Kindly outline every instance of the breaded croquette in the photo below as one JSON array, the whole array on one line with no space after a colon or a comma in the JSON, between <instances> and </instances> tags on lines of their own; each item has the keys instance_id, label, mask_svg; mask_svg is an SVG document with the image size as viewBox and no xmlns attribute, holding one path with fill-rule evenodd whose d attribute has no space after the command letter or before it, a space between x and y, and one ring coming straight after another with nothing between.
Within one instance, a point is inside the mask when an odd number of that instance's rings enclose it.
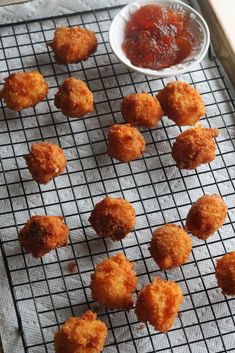
<instances>
[{"instance_id":1,"label":"breaded croquette","mask_svg":"<svg viewBox=\"0 0 235 353\"><path fill-rule=\"evenodd\" d=\"M134 126L141 126L149 128L155 127L161 118L164 114L164 113L158 100L154 97L147 93L134 93L136 94L131 94L125 97L121 105L121 110L124 120Z\"/></svg>"},{"instance_id":2,"label":"breaded croquette","mask_svg":"<svg viewBox=\"0 0 235 353\"><path fill-rule=\"evenodd\" d=\"M66 166L67 162L65 155L62 149L58 145L51 143L44 142L42 143L36 143L32 144L31 150L29 154L25 156L25 159L29 170L34 180L41 184L46 184L54 178L61 174L64 170Z\"/></svg>"},{"instance_id":3,"label":"breaded croquette","mask_svg":"<svg viewBox=\"0 0 235 353\"><path fill-rule=\"evenodd\" d=\"M105 237L109 237L115 241L123 239L128 233L132 231L135 223L135 211L130 202L124 199L118 198L105 197L105 198L96 204L94 209L91 214L89 221L96 232L100 236Z\"/></svg>"},{"instance_id":4,"label":"breaded croquette","mask_svg":"<svg viewBox=\"0 0 235 353\"><path fill-rule=\"evenodd\" d=\"M190 237L181 227L174 224L165 224L155 230L152 239L150 243L150 252L155 261L161 269L166 269L173 268L179 266L183 264L188 260L190 253L192 249L192 242Z\"/></svg>"},{"instance_id":5,"label":"breaded croquette","mask_svg":"<svg viewBox=\"0 0 235 353\"><path fill-rule=\"evenodd\" d=\"M187 83L179 81L175 81L167 84L165 88L157 94L157 98L159 101L166 115L178 125L178 126L193 125L203 116L205 115L205 106L203 102L202 98L198 91L191 86Z\"/></svg>"},{"instance_id":6,"label":"breaded croquette","mask_svg":"<svg viewBox=\"0 0 235 353\"><path fill-rule=\"evenodd\" d=\"M192 206L187 216L186 221L186 230L191 232L192 234L200 239L205 240L219 229L223 224L226 218L227 214L227 207L223 199L219 195L216 194L212 195L205 195L199 198Z\"/></svg>"},{"instance_id":7,"label":"breaded croquette","mask_svg":"<svg viewBox=\"0 0 235 353\"><path fill-rule=\"evenodd\" d=\"M48 90L48 86L43 77L38 71L33 71L31 72L20 72L14 73L7 77L4 84L2 91L0 93L0 98L3 99L6 104L7 108L18 112L24 109L35 106L40 102L43 101L47 94Z\"/></svg>"},{"instance_id":8,"label":"breaded croquette","mask_svg":"<svg viewBox=\"0 0 235 353\"><path fill-rule=\"evenodd\" d=\"M129 124L116 124L111 126L108 133L108 146L107 151L108 155L112 158L116 158L118 160L122 162L129 162L135 159L140 158L145 148L145 142L143 137L139 131L134 127Z\"/></svg>"},{"instance_id":9,"label":"breaded croquette","mask_svg":"<svg viewBox=\"0 0 235 353\"><path fill-rule=\"evenodd\" d=\"M71 78L67 78L59 88L59 90L55 96L55 106L59 109L61 109L63 114L70 117L78 117L76 118L82 117L88 113L93 111L93 95L92 93L84 82L80 80L73 77L69 77Z\"/></svg>"},{"instance_id":10,"label":"breaded croquette","mask_svg":"<svg viewBox=\"0 0 235 353\"><path fill-rule=\"evenodd\" d=\"M55 334L54 341L55 349L55 353L99 353L102 351L104 344L108 331L106 325L101 321L97 319L97 315L89 310L80 317L69 317L63 325Z\"/></svg>"},{"instance_id":11,"label":"breaded croquette","mask_svg":"<svg viewBox=\"0 0 235 353\"><path fill-rule=\"evenodd\" d=\"M157 330L162 332L166 332L170 329L179 310L181 304L183 300L183 295L180 287L176 282L164 280L158 277L155 277L152 282L148 285L142 288L138 294L135 311L137 316L138 320L144 322L148 322Z\"/></svg>"},{"instance_id":12,"label":"breaded croquette","mask_svg":"<svg viewBox=\"0 0 235 353\"><path fill-rule=\"evenodd\" d=\"M128 310L133 306L132 294L135 290L137 286L137 278L135 273L133 269L133 264L122 254L118 254L114 256L104 260L96 266L94 274L91 275L91 284L92 298L109 309L117 309Z\"/></svg>"},{"instance_id":13,"label":"breaded croquette","mask_svg":"<svg viewBox=\"0 0 235 353\"><path fill-rule=\"evenodd\" d=\"M172 155L179 169L194 169L198 167L202 164L208 163L212 162L215 158L215 150L216 146L213 138L219 136L219 129L205 128L201 126L197 126L197 127L189 129L185 131L178 135L172 149Z\"/></svg>"},{"instance_id":14,"label":"breaded croquette","mask_svg":"<svg viewBox=\"0 0 235 353\"><path fill-rule=\"evenodd\" d=\"M59 216L47 216L34 216L28 220L26 224L21 230L19 236L19 241L22 246L26 251L30 252L33 257L38 258L43 256L50 251L55 249L66 245L68 240L68 234L69 230L67 225L65 225L63 221L63 217Z\"/></svg>"},{"instance_id":15,"label":"breaded croquette","mask_svg":"<svg viewBox=\"0 0 235 353\"><path fill-rule=\"evenodd\" d=\"M55 55L55 59L58 64L70 64L77 63L81 61L86 61L92 53L93 54L97 49L97 40L96 36L94 32L87 29L77 26L75 27L60 27L55 30L54 37L53 41L47 44L53 49Z\"/></svg>"},{"instance_id":16,"label":"breaded croquette","mask_svg":"<svg viewBox=\"0 0 235 353\"><path fill-rule=\"evenodd\" d=\"M225 255L217 261L215 274L218 282L219 287L221 288L224 295L235 295L235 251L232 252Z\"/></svg>"}]
</instances>

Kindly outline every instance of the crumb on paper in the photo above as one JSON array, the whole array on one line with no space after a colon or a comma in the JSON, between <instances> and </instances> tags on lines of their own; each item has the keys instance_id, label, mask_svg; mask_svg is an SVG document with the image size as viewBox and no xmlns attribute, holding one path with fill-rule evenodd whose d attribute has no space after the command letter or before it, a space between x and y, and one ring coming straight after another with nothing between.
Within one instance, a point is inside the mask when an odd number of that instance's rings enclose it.
<instances>
[{"instance_id":1,"label":"crumb on paper","mask_svg":"<svg viewBox=\"0 0 235 353\"><path fill-rule=\"evenodd\" d=\"M140 323L138 327L138 330L142 331L143 329L144 331L145 324L144 323Z\"/></svg>"},{"instance_id":2,"label":"crumb on paper","mask_svg":"<svg viewBox=\"0 0 235 353\"><path fill-rule=\"evenodd\" d=\"M68 265L68 270L70 273L74 273L76 270L76 264L74 260L73 262L69 262Z\"/></svg>"}]
</instances>

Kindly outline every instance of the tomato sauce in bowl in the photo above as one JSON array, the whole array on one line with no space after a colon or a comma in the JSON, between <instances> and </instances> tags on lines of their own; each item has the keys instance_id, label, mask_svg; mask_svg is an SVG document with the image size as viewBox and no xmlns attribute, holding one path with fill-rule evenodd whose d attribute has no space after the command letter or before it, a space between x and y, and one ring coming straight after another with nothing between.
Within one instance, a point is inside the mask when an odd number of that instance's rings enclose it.
<instances>
[{"instance_id":1,"label":"tomato sauce in bowl","mask_svg":"<svg viewBox=\"0 0 235 353\"><path fill-rule=\"evenodd\" d=\"M193 21L189 16L182 12L173 10L171 7L163 7L156 5L145 5L132 14L126 26L125 33L125 38L123 44L123 49L127 57L133 65L144 68L148 68L153 70L157 70L181 63L185 59L190 55L197 38L197 32L195 29Z\"/></svg>"}]
</instances>

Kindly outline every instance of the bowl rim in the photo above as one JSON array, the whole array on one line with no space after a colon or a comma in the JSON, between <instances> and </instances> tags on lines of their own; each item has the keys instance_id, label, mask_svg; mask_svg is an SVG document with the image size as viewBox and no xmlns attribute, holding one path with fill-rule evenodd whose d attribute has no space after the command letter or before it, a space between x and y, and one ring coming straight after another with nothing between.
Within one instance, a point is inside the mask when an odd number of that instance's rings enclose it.
<instances>
[{"instance_id":1,"label":"bowl rim","mask_svg":"<svg viewBox=\"0 0 235 353\"><path fill-rule=\"evenodd\" d=\"M164 78L183 74L189 71L194 67L200 63L205 56L208 50L210 43L210 34L208 26L205 20L201 14L189 5L179 0L135 0L126 5L116 14L111 23L108 36L110 45L112 50L116 57L130 69L140 73L147 76L153 77ZM115 27L119 18L124 13L135 4L139 4L141 8L143 5L153 4L160 5L167 2L170 4L177 4L191 11L200 21L201 25L205 31L204 40L204 47L199 58L191 63L187 64L182 68L176 68L175 65L165 69L169 72L158 70L154 70L147 68L138 67L132 64L129 59L125 56L124 60L119 53L117 48L114 42L115 31Z\"/></svg>"}]
</instances>

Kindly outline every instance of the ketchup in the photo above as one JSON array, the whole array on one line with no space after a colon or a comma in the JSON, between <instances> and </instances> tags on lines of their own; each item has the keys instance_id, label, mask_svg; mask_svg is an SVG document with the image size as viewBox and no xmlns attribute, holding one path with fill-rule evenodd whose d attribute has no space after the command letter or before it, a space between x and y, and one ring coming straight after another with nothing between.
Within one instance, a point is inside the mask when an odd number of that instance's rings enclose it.
<instances>
[{"instance_id":1,"label":"ketchup","mask_svg":"<svg viewBox=\"0 0 235 353\"><path fill-rule=\"evenodd\" d=\"M184 13L175 11L169 7L163 7L156 5L145 5L135 12L127 24L125 32L125 39L123 45L123 49L132 64L138 67L149 68L155 70L168 67L179 63L189 56L192 50L196 37L196 33L193 27L192 20L186 15Z\"/></svg>"}]
</instances>

